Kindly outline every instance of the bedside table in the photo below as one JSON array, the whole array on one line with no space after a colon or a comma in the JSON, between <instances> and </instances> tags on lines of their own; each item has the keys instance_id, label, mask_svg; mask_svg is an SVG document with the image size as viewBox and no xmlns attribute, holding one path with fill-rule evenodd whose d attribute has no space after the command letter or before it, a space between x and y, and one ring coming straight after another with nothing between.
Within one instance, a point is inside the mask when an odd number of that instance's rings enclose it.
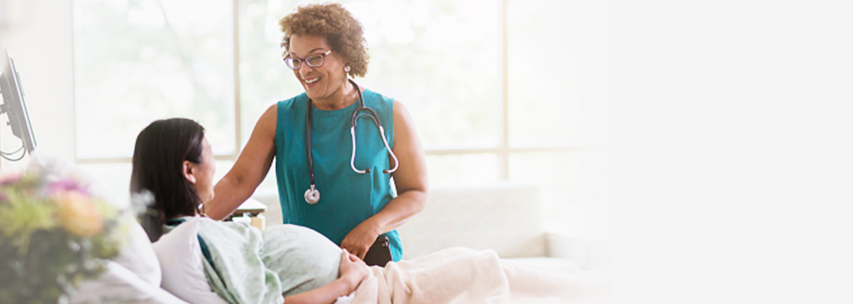
<instances>
[{"instance_id":1,"label":"bedside table","mask_svg":"<svg viewBox=\"0 0 853 304\"><path fill-rule=\"evenodd\" d=\"M263 230L265 226L265 221L263 213L267 210L267 206L260 202L252 198L250 198L245 201L229 216L224 220L229 221L245 222L261 230Z\"/></svg>"}]
</instances>

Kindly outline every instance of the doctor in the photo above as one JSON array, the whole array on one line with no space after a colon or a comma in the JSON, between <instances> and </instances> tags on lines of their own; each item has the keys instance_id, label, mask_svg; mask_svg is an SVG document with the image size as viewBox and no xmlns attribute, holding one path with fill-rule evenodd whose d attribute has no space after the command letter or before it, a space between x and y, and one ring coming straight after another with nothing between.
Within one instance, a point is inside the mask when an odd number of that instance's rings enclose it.
<instances>
[{"instance_id":1,"label":"doctor","mask_svg":"<svg viewBox=\"0 0 853 304\"><path fill-rule=\"evenodd\" d=\"M282 43L284 65L292 70L306 92L271 106L260 117L249 140L232 168L215 186L216 198L205 205L204 210L212 219L223 219L251 195L265 177L275 159L275 170L284 223L302 225L316 230L343 248L363 259L372 245L387 236L392 260L399 261L402 256L401 240L395 229L425 207L428 190L425 157L411 117L401 102L361 87L347 77L364 76L367 71L368 55L361 25L341 4L306 5L279 21L284 37Z\"/></svg>"}]
</instances>

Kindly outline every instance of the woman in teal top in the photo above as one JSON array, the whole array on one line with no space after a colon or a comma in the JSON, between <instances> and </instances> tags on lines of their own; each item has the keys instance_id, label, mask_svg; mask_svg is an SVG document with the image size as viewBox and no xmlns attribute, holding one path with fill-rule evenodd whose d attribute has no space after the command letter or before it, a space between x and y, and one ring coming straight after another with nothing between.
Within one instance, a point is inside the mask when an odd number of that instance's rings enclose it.
<instances>
[{"instance_id":1,"label":"woman in teal top","mask_svg":"<svg viewBox=\"0 0 853 304\"><path fill-rule=\"evenodd\" d=\"M351 165L352 138L349 130L353 111L359 106L358 101L343 109L327 110L311 109L311 148L316 188L322 192L317 204L308 204L301 189L309 189L311 184L307 155L306 124L308 105L308 94L302 94L277 104L276 155L277 162L275 167L284 222L313 228L339 245L349 232L365 219L379 212L393 198L389 174L382 171L393 169L393 161L389 164L388 155L378 127L366 119L361 119L356 127L357 151L353 164L358 169L371 168L369 172L361 174L354 171ZM392 121L393 100L366 89L363 93L365 105L375 111L381 121ZM402 254L398 233L394 230L387 233L393 257L401 258ZM384 129L389 145L393 146L394 130L392 125ZM369 204L358 203L354 198L369 198Z\"/></svg>"},{"instance_id":2,"label":"woman in teal top","mask_svg":"<svg viewBox=\"0 0 853 304\"><path fill-rule=\"evenodd\" d=\"M276 174L284 222L301 225L314 229L362 259L380 235L388 235L393 260L398 261L402 256L401 240L394 229L424 208L427 194L427 176L425 158L410 115L400 102L359 87L347 77L363 77L367 70L368 57L360 23L339 4L306 5L279 21L283 32L284 61L304 88L304 93L269 107L258 121L249 140L232 168L215 186L217 196L207 204L207 215L217 219L226 217L253 193L276 160ZM373 110L382 124L389 152L376 125L364 116L357 121L355 156L353 160L353 138L350 133L353 113L360 105L360 91L365 106ZM320 193L318 202L312 204L312 191L312 186ZM354 170L369 171L360 174Z\"/></svg>"}]
</instances>

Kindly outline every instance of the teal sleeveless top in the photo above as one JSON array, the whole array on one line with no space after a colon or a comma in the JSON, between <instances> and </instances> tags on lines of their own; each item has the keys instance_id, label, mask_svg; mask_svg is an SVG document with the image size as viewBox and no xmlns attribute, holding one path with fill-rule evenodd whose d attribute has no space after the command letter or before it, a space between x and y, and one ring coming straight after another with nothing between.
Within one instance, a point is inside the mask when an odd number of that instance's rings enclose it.
<instances>
[{"instance_id":1,"label":"teal sleeveless top","mask_svg":"<svg viewBox=\"0 0 853 304\"><path fill-rule=\"evenodd\" d=\"M344 237L361 222L380 211L396 194L392 188L390 173L382 172L392 167L377 126L368 118L358 119L356 130L356 151L355 166L360 170L371 169L369 173L361 174L354 172L351 167L352 140L350 130L352 112L360 106L358 102L339 110L327 110L312 109L311 144L316 188L320 193L320 201L310 206L304 199L304 192L310 188L310 181L306 145L306 120L308 97L303 93L291 99L278 102L275 141L276 150L275 167L283 220L284 224L293 224L312 228L340 246ZM365 105L375 111L381 121L389 145L393 150L394 144L393 111L393 99L365 89L363 93ZM398 232L394 230L384 234L389 237L392 259L398 262L402 256L402 248Z\"/></svg>"}]
</instances>

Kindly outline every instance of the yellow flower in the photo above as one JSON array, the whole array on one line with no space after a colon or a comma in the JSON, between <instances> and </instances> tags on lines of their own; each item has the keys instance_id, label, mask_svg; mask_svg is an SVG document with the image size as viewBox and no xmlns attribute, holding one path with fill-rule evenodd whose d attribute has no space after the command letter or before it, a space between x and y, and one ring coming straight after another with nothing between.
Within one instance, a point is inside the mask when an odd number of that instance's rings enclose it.
<instances>
[{"instance_id":1,"label":"yellow flower","mask_svg":"<svg viewBox=\"0 0 853 304\"><path fill-rule=\"evenodd\" d=\"M53 195L58 207L58 214L61 223L64 228L71 233L79 236L86 237L94 236L102 231L104 227L101 216L99 211L89 198L77 191L64 191Z\"/></svg>"}]
</instances>

